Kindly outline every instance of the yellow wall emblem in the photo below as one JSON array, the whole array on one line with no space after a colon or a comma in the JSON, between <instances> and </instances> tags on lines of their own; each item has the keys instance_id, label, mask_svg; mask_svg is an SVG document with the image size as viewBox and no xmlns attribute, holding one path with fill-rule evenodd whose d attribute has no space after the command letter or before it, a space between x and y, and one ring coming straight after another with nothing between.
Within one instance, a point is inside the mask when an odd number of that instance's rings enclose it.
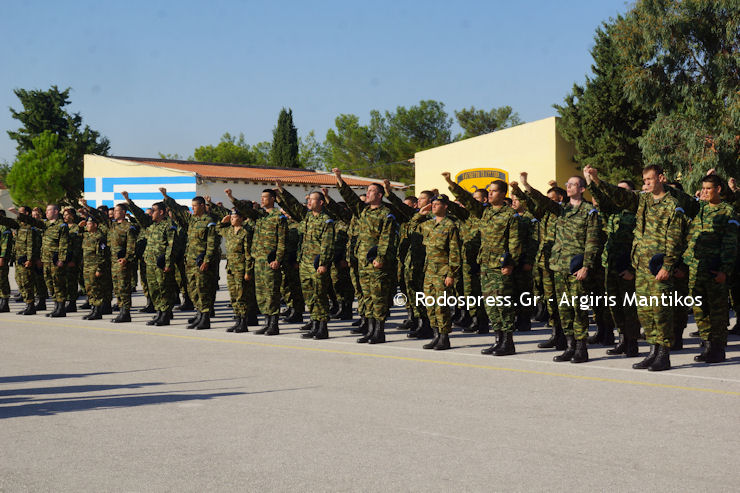
<instances>
[{"instance_id":1,"label":"yellow wall emblem","mask_svg":"<svg viewBox=\"0 0 740 493\"><path fill-rule=\"evenodd\" d=\"M459 172L455 177L455 182L464 189L472 193L476 190L481 189L486 189L489 184L496 180L501 180L508 183L508 173L502 169L494 168L475 168Z\"/></svg>"}]
</instances>

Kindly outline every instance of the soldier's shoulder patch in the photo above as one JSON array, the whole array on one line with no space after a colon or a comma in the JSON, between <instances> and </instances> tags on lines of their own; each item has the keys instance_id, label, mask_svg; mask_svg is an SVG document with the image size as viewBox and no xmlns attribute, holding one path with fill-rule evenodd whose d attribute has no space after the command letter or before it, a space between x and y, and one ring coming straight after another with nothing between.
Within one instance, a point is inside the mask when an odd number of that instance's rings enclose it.
<instances>
[{"instance_id":1,"label":"soldier's shoulder patch","mask_svg":"<svg viewBox=\"0 0 740 493\"><path fill-rule=\"evenodd\" d=\"M685 214L685 210L681 207L679 206L678 205L675 209L676 212L681 212L679 213Z\"/></svg>"},{"instance_id":2,"label":"soldier's shoulder patch","mask_svg":"<svg viewBox=\"0 0 740 493\"><path fill-rule=\"evenodd\" d=\"M215 222L211 222L207 224L207 227L216 226L216 223Z\"/></svg>"},{"instance_id":3,"label":"soldier's shoulder patch","mask_svg":"<svg viewBox=\"0 0 740 493\"><path fill-rule=\"evenodd\" d=\"M598 209L594 208L593 208L589 210L588 214L590 215L594 213L598 213Z\"/></svg>"},{"instance_id":4,"label":"soldier's shoulder patch","mask_svg":"<svg viewBox=\"0 0 740 493\"><path fill-rule=\"evenodd\" d=\"M129 229L130 230L136 231L137 229L138 228L134 225L131 225Z\"/></svg>"},{"instance_id":5,"label":"soldier's shoulder patch","mask_svg":"<svg viewBox=\"0 0 740 493\"><path fill-rule=\"evenodd\" d=\"M391 219L396 220L395 216L391 213L388 213L386 217Z\"/></svg>"},{"instance_id":6,"label":"soldier's shoulder patch","mask_svg":"<svg viewBox=\"0 0 740 493\"><path fill-rule=\"evenodd\" d=\"M728 224L732 224L740 227L740 222L734 219L732 219L728 221Z\"/></svg>"},{"instance_id":7,"label":"soldier's shoulder patch","mask_svg":"<svg viewBox=\"0 0 740 493\"><path fill-rule=\"evenodd\" d=\"M530 221L532 223L536 223L540 221L538 219L533 217Z\"/></svg>"},{"instance_id":8,"label":"soldier's shoulder patch","mask_svg":"<svg viewBox=\"0 0 740 493\"><path fill-rule=\"evenodd\" d=\"M334 220L330 218L325 221L326 224L330 224L334 222Z\"/></svg>"},{"instance_id":9,"label":"soldier's shoulder patch","mask_svg":"<svg viewBox=\"0 0 740 493\"><path fill-rule=\"evenodd\" d=\"M178 229L176 225L173 225L169 228L172 230L177 231L177 229Z\"/></svg>"},{"instance_id":10,"label":"soldier's shoulder patch","mask_svg":"<svg viewBox=\"0 0 740 493\"><path fill-rule=\"evenodd\" d=\"M59 227L61 228L65 228L66 226L68 229L68 225L65 223L61 223Z\"/></svg>"},{"instance_id":11,"label":"soldier's shoulder patch","mask_svg":"<svg viewBox=\"0 0 740 493\"><path fill-rule=\"evenodd\" d=\"M518 217L516 218L520 217L520 214L517 212L515 212L514 215L514 217Z\"/></svg>"}]
</instances>

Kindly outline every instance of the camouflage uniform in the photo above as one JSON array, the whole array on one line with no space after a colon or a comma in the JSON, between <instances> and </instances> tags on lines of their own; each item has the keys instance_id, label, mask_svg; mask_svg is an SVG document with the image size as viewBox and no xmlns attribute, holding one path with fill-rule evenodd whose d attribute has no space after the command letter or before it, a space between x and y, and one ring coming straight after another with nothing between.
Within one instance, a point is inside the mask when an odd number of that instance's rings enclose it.
<instances>
[{"instance_id":1,"label":"camouflage uniform","mask_svg":"<svg viewBox=\"0 0 740 493\"><path fill-rule=\"evenodd\" d=\"M326 289L326 282L330 277L331 265L334 259L334 249L335 231L334 222L325 211L314 213L310 211L291 194L286 190L278 190L278 199L281 206L294 218L303 223L303 238L299 260L302 290L311 319L315 321L325 322L329 321L329 307ZM317 265L327 267L326 273L322 275L317 272Z\"/></svg>"},{"instance_id":2,"label":"camouflage uniform","mask_svg":"<svg viewBox=\"0 0 740 493\"><path fill-rule=\"evenodd\" d=\"M513 276L515 291L515 302L517 305L515 309L517 320L517 330L531 330L530 317L531 319L531 307L526 305L530 302L533 289L533 271L535 263L535 259L539 245L537 239L538 220L526 210L525 212L515 214L519 224L519 235L523 249L521 258L514 271ZM530 299L519 302L523 295ZM531 270L525 270L524 265L529 265Z\"/></svg>"},{"instance_id":3,"label":"camouflage uniform","mask_svg":"<svg viewBox=\"0 0 740 493\"><path fill-rule=\"evenodd\" d=\"M249 309L249 303L254 294L250 292L254 287L254 283L244 279L248 272L253 278L254 262L251 254L254 229L245 222L241 228L237 229L227 223L219 223L218 233L225 239L227 262L227 282L232 308L236 317L246 317Z\"/></svg>"},{"instance_id":4,"label":"camouflage uniform","mask_svg":"<svg viewBox=\"0 0 740 493\"><path fill-rule=\"evenodd\" d=\"M12 230L7 226L0 223L0 256L4 261L4 265L0 267L0 296L4 301L5 310L7 309L7 305L10 295L9 272L9 266L13 258L13 250L14 240Z\"/></svg>"},{"instance_id":5,"label":"camouflage uniform","mask_svg":"<svg viewBox=\"0 0 740 493\"><path fill-rule=\"evenodd\" d=\"M15 278L21 295L27 304L33 303L36 290L37 280L36 278L40 275L39 271L41 248L41 233L37 228L25 223L20 223L12 219L5 217L0 217L0 224L18 231L15 236L15 258L16 262L15 273ZM28 267L25 266L26 261L30 261L32 266Z\"/></svg>"},{"instance_id":6,"label":"camouflage uniform","mask_svg":"<svg viewBox=\"0 0 740 493\"><path fill-rule=\"evenodd\" d=\"M99 226L95 232L84 231L82 238L81 246L83 265L83 274L85 281L86 293L92 306L99 307L108 299L104 291L107 287L106 277L110 276L111 266L111 257L107 242L107 231ZM100 276L95 276L96 272L100 273Z\"/></svg>"},{"instance_id":7,"label":"camouflage uniform","mask_svg":"<svg viewBox=\"0 0 740 493\"><path fill-rule=\"evenodd\" d=\"M349 244L348 225L342 221L338 221L334 217L335 223L335 237L333 257L333 264L331 270L331 280L333 288L337 298L337 302L346 316L351 314L351 310L354 297L354 291L350 277L350 268L347 258L347 251Z\"/></svg>"},{"instance_id":8,"label":"camouflage uniform","mask_svg":"<svg viewBox=\"0 0 740 493\"><path fill-rule=\"evenodd\" d=\"M302 314L305 310L305 303L301 287L299 271L298 254L302 240L302 224L288 217L288 223L286 241L286 254L285 261L281 265L281 270L283 275L283 279L281 289L281 295L287 306L291 307L298 314Z\"/></svg>"},{"instance_id":9,"label":"camouflage uniform","mask_svg":"<svg viewBox=\"0 0 740 493\"><path fill-rule=\"evenodd\" d=\"M69 239L69 256L74 265L68 264L66 268L65 278L66 282L66 301L74 303L78 296L78 290L80 275L84 278L82 244L84 229L80 229L76 218L70 223L68 223Z\"/></svg>"},{"instance_id":10,"label":"camouflage uniform","mask_svg":"<svg viewBox=\"0 0 740 493\"><path fill-rule=\"evenodd\" d=\"M41 256L43 264L43 273L47 283L47 287L57 303L63 303L66 299L67 286L65 277L66 269L64 265L57 267L57 261L66 262L70 260L68 255L69 235L68 227L61 218L46 222L34 219L31 215L18 214L17 220L43 230Z\"/></svg>"}]
</instances>

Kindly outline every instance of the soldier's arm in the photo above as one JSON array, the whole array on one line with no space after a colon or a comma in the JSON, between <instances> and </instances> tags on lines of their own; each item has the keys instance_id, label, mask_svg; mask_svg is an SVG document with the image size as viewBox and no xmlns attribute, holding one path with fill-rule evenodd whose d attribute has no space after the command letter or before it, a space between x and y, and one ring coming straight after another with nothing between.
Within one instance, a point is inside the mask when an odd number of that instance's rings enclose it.
<instances>
[{"instance_id":1,"label":"soldier's arm","mask_svg":"<svg viewBox=\"0 0 740 493\"><path fill-rule=\"evenodd\" d=\"M18 229L20 228L20 224L15 220L11 218L4 216L0 216L0 225L1 225L14 229Z\"/></svg>"},{"instance_id":2,"label":"soldier's arm","mask_svg":"<svg viewBox=\"0 0 740 493\"><path fill-rule=\"evenodd\" d=\"M721 266L720 270L728 276L731 276L734 271L737 255L738 228L740 224L734 214L726 216L727 223L722 237L721 254Z\"/></svg>"},{"instance_id":3,"label":"soldier's arm","mask_svg":"<svg viewBox=\"0 0 740 493\"><path fill-rule=\"evenodd\" d=\"M233 199L232 202L237 211L244 216L255 221L261 217L261 215L258 211L254 209L252 201L247 200Z\"/></svg>"},{"instance_id":4,"label":"soldier's arm","mask_svg":"<svg viewBox=\"0 0 740 493\"><path fill-rule=\"evenodd\" d=\"M669 194L676 198L680 206L688 218L693 219L698 214L701 203L697 198L692 196L677 188L666 186L666 189Z\"/></svg>"},{"instance_id":5,"label":"soldier's arm","mask_svg":"<svg viewBox=\"0 0 740 493\"><path fill-rule=\"evenodd\" d=\"M526 225L525 229L526 233L525 246L522 262L524 264L534 265L537 251L539 246L539 243L536 232L537 228L537 219L529 219L525 217Z\"/></svg>"},{"instance_id":6,"label":"soldier's arm","mask_svg":"<svg viewBox=\"0 0 740 493\"><path fill-rule=\"evenodd\" d=\"M621 211L619 209L612 199L603 193L600 188L596 187L593 181L586 186L588 190L596 200L598 202L598 206L599 212L607 216L613 214L619 213Z\"/></svg>"},{"instance_id":7,"label":"soldier's arm","mask_svg":"<svg viewBox=\"0 0 740 493\"><path fill-rule=\"evenodd\" d=\"M601 180L591 182L600 193L612 202L619 208L636 214L639 204L640 197L639 192L627 190Z\"/></svg>"},{"instance_id":8,"label":"soldier's arm","mask_svg":"<svg viewBox=\"0 0 740 493\"><path fill-rule=\"evenodd\" d=\"M280 206L289 213L292 218L297 222L303 221L308 211L305 206L305 205L300 202L287 190L286 190L280 185L277 192L277 199Z\"/></svg>"},{"instance_id":9,"label":"soldier's arm","mask_svg":"<svg viewBox=\"0 0 740 493\"><path fill-rule=\"evenodd\" d=\"M163 201L168 209L172 212L172 216L175 221L179 226L183 228L187 228L189 224L189 214L184 211L176 201L167 195L163 188L159 188L163 196Z\"/></svg>"},{"instance_id":10,"label":"soldier's arm","mask_svg":"<svg viewBox=\"0 0 740 493\"><path fill-rule=\"evenodd\" d=\"M28 224L39 229L42 231L46 229L46 225L43 221L35 219L30 215L25 214L21 213L18 213L16 218L18 222L22 222L23 223Z\"/></svg>"},{"instance_id":11,"label":"soldier's arm","mask_svg":"<svg viewBox=\"0 0 740 493\"><path fill-rule=\"evenodd\" d=\"M507 225L508 233L508 251L512 258L513 265L518 265L522 256L524 248L523 242L521 237L518 218L511 214Z\"/></svg>"},{"instance_id":12,"label":"soldier's arm","mask_svg":"<svg viewBox=\"0 0 740 493\"><path fill-rule=\"evenodd\" d=\"M214 217L217 222L223 219L225 216L230 215L230 210L227 208L219 205L209 200L208 203L210 215Z\"/></svg>"},{"instance_id":13,"label":"soldier's arm","mask_svg":"<svg viewBox=\"0 0 740 493\"><path fill-rule=\"evenodd\" d=\"M244 258L245 272L248 272L254 268L254 259L251 254L253 241L253 230L250 228L245 228L246 233L244 241L244 250L245 254Z\"/></svg>"},{"instance_id":14,"label":"soldier's arm","mask_svg":"<svg viewBox=\"0 0 740 493\"><path fill-rule=\"evenodd\" d=\"M398 224L393 215L389 213L384 220L382 226L382 230L379 237L379 241L377 247L377 257L386 267L390 262L390 258L386 258L389 254L397 233Z\"/></svg>"},{"instance_id":15,"label":"soldier's arm","mask_svg":"<svg viewBox=\"0 0 740 493\"><path fill-rule=\"evenodd\" d=\"M466 221L470 216L470 211L454 202L450 202L448 206L448 214L462 221Z\"/></svg>"},{"instance_id":16,"label":"soldier's arm","mask_svg":"<svg viewBox=\"0 0 740 493\"><path fill-rule=\"evenodd\" d=\"M0 258L6 258L10 256L12 252L10 246L11 248L12 242L11 244L12 233L11 229L5 229L0 236Z\"/></svg>"},{"instance_id":17,"label":"soldier's arm","mask_svg":"<svg viewBox=\"0 0 740 493\"><path fill-rule=\"evenodd\" d=\"M284 260L286 248L287 228L287 221L284 217L279 220L277 232L278 236L278 242L276 250L276 260L282 264Z\"/></svg>"},{"instance_id":18,"label":"soldier's arm","mask_svg":"<svg viewBox=\"0 0 740 493\"><path fill-rule=\"evenodd\" d=\"M364 209L365 205L350 187L343 181L342 181L338 188L341 195L345 202L348 206L353 215L359 216Z\"/></svg>"},{"instance_id":19,"label":"soldier's arm","mask_svg":"<svg viewBox=\"0 0 740 493\"><path fill-rule=\"evenodd\" d=\"M673 273L674 267L682 257L684 249L686 248L686 242L684 241L683 232L686 228L684 226L686 221L688 220L684 213L678 210L674 210L668 224L667 229L664 233L665 235L665 255L663 263L663 268L669 273Z\"/></svg>"},{"instance_id":20,"label":"soldier's arm","mask_svg":"<svg viewBox=\"0 0 740 493\"><path fill-rule=\"evenodd\" d=\"M398 197L394 194L388 185L386 188L386 196L389 203L392 204L394 212L400 215L398 217L400 222L405 222L409 220L416 212L416 210L406 204Z\"/></svg>"},{"instance_id":21,"label":"soldier's arm","mask_svg":"<svg viewBox=\"0 0 740 493\"><path fill-rule=\"evenodd\" d=\"M447 266L448 271L445 277L450 277L456 280L460 278L460 270L462 263L461 245L459 229L455 224L451 229L449 240L449 252Z\"/></svg>"},{"instance_id":22,"label":"soldier's arm","mask_svg":"<svg viewBox=\"0 0 740 493\"><path fill-rule=\"evenodd\" d=\"M536 209L542 210L544 215L545 212L549 212L557 216L559 216L563 207L557 202L544 195L536 189L531 186L525 193L526 195L531 201Z\"/></svg>"},{"instance_id":23,"label":"soldier's arm","mask_svg":"<svg viewBox=\"0 0 740 493\"><path fill-rule=\"evenodd\" d=\"M417 212L412 217L409 222L409 228L415 228L419 225L431 219L429 215L421 212ZM424 209L426 210L426 206Z\"/></svg>"},{"instance_id":24,"label":"soldier's arm","mask_svg":"<svg viewBox=\"0 0 740 493\"><path fill-rule=\"evenodd\" d=\"M65 225L60 227L61 229L59 237L58 252L58 258L63 261L69 261L74 259L68 257L73 253L69 250L71 249L69 234L69 227Z\"/></svg>"},{"instance_id":25,"label":"soldier's arm","mask_svg":"<svg viewBox=\"0 0 740 493\"><path fill-rule=\"evenodd\" d=\"M174 265L175 261L173 254L174 244L176 240L177 226L174 222L171 222L167 230L166 236L167 238L167 246L165 252L165 266L170 266Z\"/></svg>"},{"instance_id":26,"label":"soldier's arm","mask_svg":"<svg viewBox=\"0 0 740 493\"><path fill-rule=\"evenodd\" d=\"M126 200L129 210L141 227L144 228L149 227L153 222L150 216L149 216L130 199L126 196Z\"/></svg>"},{"instance_id":27,"label":"soldier's arm","mask_svg":"<svg viewBox=\"0 0 740 493\"><path fill-rule=\"evenodd\" d=\"M138 233L137 229L135 225L129 223L127 232L126 237L126 254L125 258L128 263L133 263L136 259L136 244L138 237Z\"/></svg>"},{"instance_id":28,"label":"soldier's arm","mask_svg":"<svg viewBox=\"0 0 740 493\"><path fill-rule=\"evenodd\" d=\"M461 187L450 179L448 179L448 188L454 195L465 207L469 213L478 218L482 217L485 207L484 205L476 200L471 193Z\"/></svg>"},{"instance_id":29,"label":"soldier's arm","mask_svg":"<svg viewBox=\"0 0 740 493\"><path fill-rule=\"evenodd\" d=\"M325 266L330 266L334 258L335 234L335 225L333 219L327 219L324 226L324 231L321 238L320 257L320 265Z\"/></svg>"},{"instance_id":30,"label":"soldier's arm","mask_svg":"<svg viewBox=\"0 0 740 493\"><path fill-rule=\"evenodd\" d=\"M206 249L204 258L204 262L208 263L209 265L213 263L215 259L216 252L216 248L217 240L216 242L217 233L216 229L217 223L215 222L210 222L207 226Z\"/></svg>"},{"instance_id":31,"label":"soldier's arm","mask_svg":"<svg viewBox=\"0 0 740 493\"><path fill-rule=\"evenodd\" d=\"M583 267L587 267L592 272L599 259L598 253L602 246L601 243L601 236L600 234L602 229L598 211L594 207L589 211L586 223L586 237L584 249L584 254Z\"/></svg>"}]
</instances>

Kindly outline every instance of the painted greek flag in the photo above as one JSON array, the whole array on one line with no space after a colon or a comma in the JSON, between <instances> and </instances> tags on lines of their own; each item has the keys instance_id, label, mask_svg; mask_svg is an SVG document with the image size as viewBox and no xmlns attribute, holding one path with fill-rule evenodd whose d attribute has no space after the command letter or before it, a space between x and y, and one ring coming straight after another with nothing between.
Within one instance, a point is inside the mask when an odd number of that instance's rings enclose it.
<instances>
[{"instance_id":1,"label":"painted greek flag","mask_svg":"<svg viewBox=\"0 0 740 493\"><path fill-rule=\"evenodd\" d=\"M153 203L163 200L158 188L164 186L167 190L167 194L181 204L189 206L191 199L196 195L196 176L167 176L162 177L84 177L84 196L90 206L95 207L102 205L110 207L125 201L120 191L127 191L131 200L138 206L143 209L150 207Z\"/></svg>"}]
</instances>

